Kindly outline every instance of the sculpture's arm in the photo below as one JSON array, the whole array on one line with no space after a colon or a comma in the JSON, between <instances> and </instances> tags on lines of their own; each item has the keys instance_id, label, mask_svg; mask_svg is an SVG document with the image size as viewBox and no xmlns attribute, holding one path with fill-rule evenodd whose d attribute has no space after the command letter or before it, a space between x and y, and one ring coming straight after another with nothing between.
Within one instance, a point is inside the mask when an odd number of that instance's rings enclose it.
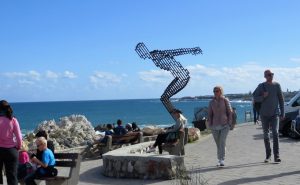
<instances>
[{"instance_id":1,"label":"sculpture's arm","mask_svg":"<svg viewBox=\"0 0 300 185\"><path fill-rule=\"evenodd\" d=\"M138 43L135 49L135 50L141 58L145 59L147 58L152 59L150 53L148 49L145 45L145 44L141 42L142 43Z\"/></svg>"},{"instance_id":2,"label":"sculpture's arm","mask_svg":"<svg viewBox=\"0 0 300 185\"><path fill-rule=\"evenodd\" d=\"M152 53L158 56L171 57L182 55L189 54L197 55L198 54L202 54L202 50L198 47L193 47L195 48L184 48L168 50L155 50L151 52L152 55Z\"/></svg>"}]
</instances>

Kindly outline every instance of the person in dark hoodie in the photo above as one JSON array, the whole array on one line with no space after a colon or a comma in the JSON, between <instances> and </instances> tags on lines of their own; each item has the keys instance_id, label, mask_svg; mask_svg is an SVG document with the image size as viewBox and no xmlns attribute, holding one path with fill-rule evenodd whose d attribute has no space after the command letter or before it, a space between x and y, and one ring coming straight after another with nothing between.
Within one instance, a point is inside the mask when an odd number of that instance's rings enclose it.
<instances>
[{"instance_id":1,"label":"person in dark hoodie","mask_svg":"<svg viewBox=\"0 0 300 185\"><path fill-rule=\"evenodd\" d=\"M117 135L124 135L128 132L127 131L122 125L122 120L118 119L117 122L117 124L118 126L114 128L114 134Z\"/></svg>"}]
</instances>

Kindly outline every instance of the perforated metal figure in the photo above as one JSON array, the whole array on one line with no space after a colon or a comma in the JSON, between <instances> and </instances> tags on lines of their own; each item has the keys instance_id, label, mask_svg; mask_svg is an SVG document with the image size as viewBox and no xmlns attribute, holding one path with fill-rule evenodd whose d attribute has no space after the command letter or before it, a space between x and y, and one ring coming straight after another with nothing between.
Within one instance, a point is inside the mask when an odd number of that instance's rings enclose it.
<instances>
[{"instance_id":1,"label":"perforated metal figure","mask_svg":"<svg viewBox=\"0 0 300 185\"><path fill-rule=\"evenodd\" d=\"M138 43L135 49L135 50L141 58L145 59L147 58L152 60L156 66L164 70L170 71L173 76L175 77L174 79L168 86L165 90L161 97L161 100L163 104L170 114L175 107L172 104L170 100L171 97L176 94L184 88L187 84L190 78L189 73L189 71L182 66L179 62L174 59L174 56L177 56L187 54L194 54L192 55L202 54L202 50L198 47L192 48L184 48L169 50L154 50L150 52L144 44L145 43ZM175 119L173 116L172 117Z\"/></svg>"}]
</instances>

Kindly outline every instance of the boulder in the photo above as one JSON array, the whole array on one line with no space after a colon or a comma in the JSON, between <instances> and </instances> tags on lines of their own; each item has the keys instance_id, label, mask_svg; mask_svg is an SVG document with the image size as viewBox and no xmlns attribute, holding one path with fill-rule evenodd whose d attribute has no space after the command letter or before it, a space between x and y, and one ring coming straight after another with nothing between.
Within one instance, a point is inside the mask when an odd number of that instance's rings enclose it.
<instances>
[{"instance_id":1,"label":"boulder","mask_svg":"<svg viewBox=\"0 0 300 185\"><path fill-rule=\"evenodd\" d=\"M144 136L148 136L157 135L161 133L163 129L155 126L146 126L142 129L143 135Z\"/></svg>"},{"instance_id":2,"label":"boulder","mask_svg":"<svg viewBox=\"0 0 300 185\"><path fill-rule=\"evenodd\" d=\"M189 128L188 133L188 141L191 142L195 141L200 139L201 136L200 131L198 128Z\"/></svg>"},{"instance_id":3,"label":"boulder","mask_svg":"<svg viewBox=\"0 0 300 185\"><path fill-rule=\"evenodd\" d=\"M49 134L49 139L53 141L55 148L55 150L59 150L68 148L72 148L86 145L88 143L92 143L95 137L95 133L94 129L92 125L85 116L81 115L72 115L70 116L62 117L57 124L54 120L44 121L39 124L33 133L36 133L41 130L46 130ZM29 144L34 149L34 141L31 134L26 135L27 141L31 143Z\"/></svg>"}]
</instances>

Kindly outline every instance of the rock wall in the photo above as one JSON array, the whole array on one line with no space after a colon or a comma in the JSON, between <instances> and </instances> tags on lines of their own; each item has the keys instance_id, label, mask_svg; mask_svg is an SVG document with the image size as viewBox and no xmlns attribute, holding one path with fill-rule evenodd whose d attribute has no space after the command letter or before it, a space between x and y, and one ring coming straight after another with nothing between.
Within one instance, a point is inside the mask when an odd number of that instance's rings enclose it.
<instances>
[{"instance_id":1,"label":"rock wall","mask_svg":"<svg viewBox=\"0 0 300 185\"><path fill-rule=\"evenodd\" d=\"M57 124L54 120L44 121L38 125L34 132L35 134L40 130L44 130L49 132L49 139L53 141L55 146L55 150L60 150L68 148L73 148L86 145L93 142L95 137L95 133L94 129L92 125L85 116L81 115L72 115L70 116L62 117ZM29 145L30 149L34 148L34 142L32 134L29 134L25 136L30 144Z\"/></svg>"},{"instance_id":2,"label":"rock wall","mask_svg":"<svg viewBox=\"0 0 300 185\"><path fill-rule=\"evenodd\" d=\"M185 172L184 160L184 156L166 155L167 154L159 155L156 153L148 153L142 152L150 145L154 142L146 142L138 144L129 146L111 151L103 155L103 169L102 173L106 176L110 177L125 178L155 179L172 179L181 175Z\"/></svg>"}]
</instances>

